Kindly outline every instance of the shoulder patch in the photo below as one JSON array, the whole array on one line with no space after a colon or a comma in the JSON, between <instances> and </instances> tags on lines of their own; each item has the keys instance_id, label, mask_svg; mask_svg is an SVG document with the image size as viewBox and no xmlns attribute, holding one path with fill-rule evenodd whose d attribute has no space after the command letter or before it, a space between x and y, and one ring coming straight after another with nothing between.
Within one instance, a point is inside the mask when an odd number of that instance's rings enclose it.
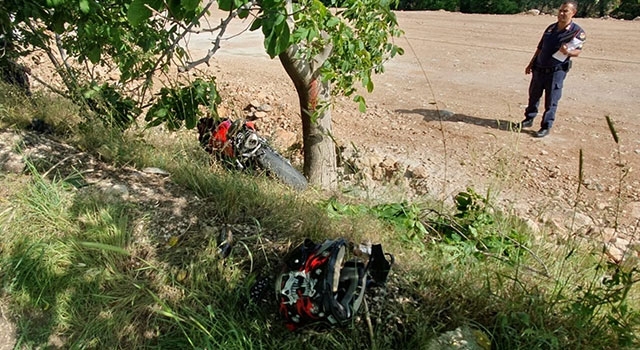
<instances>
[{"instance_id":1,"label":"shoulder patch","mask_svg":"<svg viewBox=\"0 0 640 350\"><path fill-rule=\"evenodd\" d=\"M580 40L584 41L586 39L586 35L584 31L581 31L578 37Z\"/></svg>"}]
</instances>

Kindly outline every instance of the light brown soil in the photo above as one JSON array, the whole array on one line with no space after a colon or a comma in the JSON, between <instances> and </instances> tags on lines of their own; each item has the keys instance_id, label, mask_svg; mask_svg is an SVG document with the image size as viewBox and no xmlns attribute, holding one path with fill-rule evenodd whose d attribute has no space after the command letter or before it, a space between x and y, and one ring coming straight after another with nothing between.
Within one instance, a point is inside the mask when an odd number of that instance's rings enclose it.
<instances>
[{"instance_id":1,"label":"light brown soil","mask_svg":"<svg viewBox=\"0 0 640 350\"><path fill-rule=\"evenodd\" d=\"M586 31L587 39L583 52L568 75L552 133L547 138L537 139L531 135L538 129L539 116L534 127L521 133L511 130L509 124L522 120L530 77L523 72L546 26L557 19L551 15L486 15L439 12L397 12L398 22L406 34L396 42L405 49L405 54L390 61L384 74L375 77L375 91L367 97L369 111L363 115L357 112L357 106L345 99L339 101L333 112L333 131L342 145L351 143L397 161L409 168L423 166L429 175L422 191L446 199L469 186L484 194L488 188L507 206L536 223L545 222L570 229L574 205L582 215L578 224L597 228L614 227L618 221L626 235L632 235L640 215L640 138L638 130L640 122L640 22L608 19L575 19ZM295 130L298 112L295 91L278 61L269 59L262 50L260 33L248 32L233 38L247 24L239 22L227 32L230 39L222 42L222 49L214 56L212 69L229 91L238 92L225 97L241 99L238 95L247 92L255 99L270 103L282 110L291 130ZM620 141L616 145L604 117L612 117ZM194 56L209 43L204 38L193 38ZM583 155L583 183L578 195L580 151ZM620 181L622 171L629 173Z\"/></svg>"}]
</instances>

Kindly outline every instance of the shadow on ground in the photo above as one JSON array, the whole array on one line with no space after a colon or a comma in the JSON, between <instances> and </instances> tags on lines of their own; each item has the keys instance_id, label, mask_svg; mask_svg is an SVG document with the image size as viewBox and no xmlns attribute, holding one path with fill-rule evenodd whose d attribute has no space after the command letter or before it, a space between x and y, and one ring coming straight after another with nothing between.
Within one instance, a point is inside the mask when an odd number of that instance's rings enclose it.
<instances>
[{"instance_id":1,"label":"shadow on ground","mask_svg":"<svg viewBox=\"0 0 640 350\"><path fill-rule=\"evenodd\" d=\"M441 121L446 122L461 122L473 125L477 125L499 130L521 132L526 133L531 135L535 134L535 130L521 130L518 122L500 119L486 119L468 115L455 113L445 110L425 109L420 108L416 109L398 109L394 112L406 114L420 114L425 122Z\"/></svg>"}]
</instances>

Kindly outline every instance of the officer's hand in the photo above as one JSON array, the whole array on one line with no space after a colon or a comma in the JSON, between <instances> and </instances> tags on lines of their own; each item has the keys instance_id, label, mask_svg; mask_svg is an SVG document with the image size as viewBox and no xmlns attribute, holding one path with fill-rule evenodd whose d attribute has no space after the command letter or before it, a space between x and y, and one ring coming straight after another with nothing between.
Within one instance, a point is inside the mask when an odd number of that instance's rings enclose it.
<instances>
[{"instance_id":1,"label":"officer's hand","mask_svg":"<svg viewBox=\"0 0 640 350\"><path fill-rule=\"evenodd\" d=\"M562 54L567 55L569 54L568 48L566 44L565 44L561 45L561 46L559 50Z\"/></svg>"},{"instance_id":2,"label":"officer's hand","mask_svg":"<svg viewBox=\"0 0 640 350\"><path fill-rule=\"evenodd\" d=\"M532 65L528 65L525 69L525 74L527 75L531 73L532 69Z\"/></svg>"}]
</instances>

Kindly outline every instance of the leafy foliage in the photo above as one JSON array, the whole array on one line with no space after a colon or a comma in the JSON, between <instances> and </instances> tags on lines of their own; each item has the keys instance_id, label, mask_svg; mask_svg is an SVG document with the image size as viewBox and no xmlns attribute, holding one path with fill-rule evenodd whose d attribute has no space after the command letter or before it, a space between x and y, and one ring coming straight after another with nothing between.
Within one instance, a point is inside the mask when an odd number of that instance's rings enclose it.
<instances>
[{"instance_id":1,"label":"leafy foliage","mask_svg":"<svg viewBox=\"0 0 640 350\"><path fill-rule=\"evenodd\" d=\"M393 38L401 36L403 32L399 29L395 14L390 10L391 2L387 1L366 0L332 1L330 5L340 7L335 11L331 11L318 0L303 0L293 4L291 23L287 23L285 0L270 0L262 3L261 14L251 27L252 31L261 28L265 38L265 48L270 57L275 57L292 45L298 48L296 59L311 62L330 52L324 60L319 61L318 71L313 75L321 75L323 80L331 82L333 94L350 96L357 91L356 86L359 81L369 93L374 89L372 74L384 72L384 62L399 54L403 54L404 50L393 42ZM364 107L364 99L358 95L353 99Z\"/></svg>"},{"instance_id":2,"label":"leafy foliage","mask_svg":"<svg viewBox=\"0 0 640 350\"><path fill-rule=\"evenodd\" d=\"M422 208L417 204L405 202L397 203L390 203L380 204L370 207L363 205L347 205L339 203L336 198L332 198L323 203L323 204L329 215L333 217L356 215L371 215L404 231L408 231L412 234L426 235L427 231L421 221L422 213Z\"/></svg>"},{"instance_id":3,"label":"leafy foliage","mask_svg":"<svg viewBox=\"0 0 640 350\"><path fill-rule=\"evenodd\" d=\"M188 86L184 86L176 89L162 88L159 94L159 98L155 104L149 110L145 118L151 127L165 123L170 130L175 130L180 129L183 125L190 129L195 127L199 119L205 113L200 107L205 107L211 116L217 119L217 106L221 100L216 88L215 79L207 81L198 78Z\"/></svg>"},{"instance_id":4,"label":"leafy foliage","mask_svg":"<svg viewBox=\"0 0 640 350\"><path fill-rule=\"evenodd\" d=\"M134 122L140 111L133 99L122 95L115 87L106 83L99 85L93 81L88 87L84 89L83 96L89 107L100 119L108 125L114 126L119 129L125 129Z\"/></svg>"},{"instance_id":5,"label":"leafy foliage","mask_svg":"<svg viewBox=\"0 0 640 350\"><path fill-rule=\"evenodd\" d=\"M640 2L637 0L622 0L620 6L614 9L611 13L613 17L621 19L630 20L634 19L640 16Z\"/></svg>"}]
</instances>

